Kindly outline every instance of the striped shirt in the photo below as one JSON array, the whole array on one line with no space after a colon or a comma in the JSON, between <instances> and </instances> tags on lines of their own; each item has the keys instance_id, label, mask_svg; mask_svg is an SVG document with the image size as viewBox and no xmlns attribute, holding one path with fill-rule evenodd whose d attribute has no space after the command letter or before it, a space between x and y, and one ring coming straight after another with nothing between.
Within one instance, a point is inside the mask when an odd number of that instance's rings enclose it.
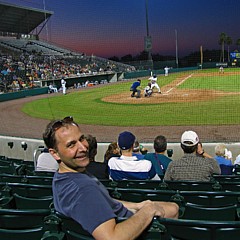
<instances>
[{"instance_id":1,"label":"striped shirt","mask_svg":"<svg viewBox=\"0 0 240 240\"><path fill-rule=\"evenodd\" d=\"M124 156L123 155L119 157L113 157L109 159L108 166L109 171L110 179L117 180L130 179L128 180L140 179L138 180L153 179L160 179L156 174L155 170L150 161L143 159L144 160L140 160L135 156L130 156L132 157Z\"/></svg>"}]
</instances>

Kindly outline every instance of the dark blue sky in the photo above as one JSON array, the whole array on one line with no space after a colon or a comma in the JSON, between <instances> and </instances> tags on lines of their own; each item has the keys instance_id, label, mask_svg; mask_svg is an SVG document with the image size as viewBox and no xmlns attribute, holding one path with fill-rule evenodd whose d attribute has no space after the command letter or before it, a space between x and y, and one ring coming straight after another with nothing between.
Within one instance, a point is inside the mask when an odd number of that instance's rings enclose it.
<instances>
[{"instance_id":1,"label":"dark blue sky","mask_svg":"<svg viewBox=\"0 0 240 240\"><path fill-rule=\"evenodd\" d=\"M135 55L144 50L144 36L146 36L145 0L57 0L45 0L45 5L46 9L54 12L46 28L42 31L41 38L58 44L65 47L83 52L89 55L92 54L103 57L118 56L123 56L129 53ZM175 55L175 30L177 30L178 38L178 50L179 56L183 56L192 52L198 51L202 44L203 50L208 49L220 49L218 42L220 33L224 32L232 38L233 44L229 50L236 50L236 41L240 36L240 0L148 0L149 6L148 10L149 22L149 33L152 37L152 52L164 55ZM26 6L43 9L44 7L44 0L2 0L0 1ZM48 38L45 32L48 30Z\"/></svg>"}]
</instances>

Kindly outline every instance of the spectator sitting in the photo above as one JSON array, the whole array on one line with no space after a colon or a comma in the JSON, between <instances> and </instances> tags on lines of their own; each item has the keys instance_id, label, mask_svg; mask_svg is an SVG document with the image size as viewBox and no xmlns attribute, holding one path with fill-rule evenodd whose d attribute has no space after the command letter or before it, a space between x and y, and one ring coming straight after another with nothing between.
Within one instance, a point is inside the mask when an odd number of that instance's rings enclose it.
<instances>
[{"instance_id":1,"label":"spectator sitting","mask_svg":"<svg viewBox=\"0 0 240 240\"><path fill-rule=\"evenodd\" d=\"M97 240L104 239L137 239L151 223L154 216L169 218L178 218L178 205L170 202L154 202L149 200L137 203L124 201L119 201L112 198L105 187L97 179L86 173L86 167L89 163L88 150L88 144L81 131L77 123L72 120L72 118L68 117L62 120L53 120L47 126L43 134L43 138L45 143L53 157L59 162L59 170L54 174L52 186L54 203L54 209L67 217L72 218L81 225L84 230L91 234L93 238ZM115 218L126 217L125 222L117 223Z\"/></svg>"},{"instance_id":2,"label":"spectator sitting","mask_svg":"<svg viewBox=\"0 0 240 240\"><path fill-rule=\"evenodd\" d=\"M165 173L164 180L177 180L182 181L180 180L199 181L210 181L212 174L220 174L221 172L220 168L216 160L212 158L205 158L206 153L198 146L199 140L198 135L193 131L186 131L182 134L181 141L181 147L184 152L184 156L179 159L173 161L169 164L167 169ZM199 156L195 153L198 152ZM200 157L201 154L204 157Z\"/></svg>"},{"instance_id":3,"label":"spectator sitting","mask_svg":"<svg viewBox=\"0 0 240 240\"><path fill-rule=\"evenodd\" d=\"M52 84L50 84L49 87L49 93L58 92L57 88L55 86L54 88Z\"/></svg>"},{"instance_id":4,"label":"spectator sitting","mask_svg":"<svg viewBox=\"0 0 240 240\"><path fill-rule=\"evenodd\" d=\"M97 142L96 138L89 134L90 135L86 135L85 137L89 145L89 151L88 149L89 159L90 161L87 167L86 168L87 171L99 179L109 179L107 164L106 163L98 162L95 161L95 157L97 154Z\"/></svg>"},{"instance_id":5,"label":"spectator sitting","mask_svg":"<svg viewBox=\"0 0 240 240\"><path fill-rule=\"evenodd\" d=\"M155 168L156 172L160 177L164 176L164 175L169 164L172 160L165 155L167 148L167 140L165 136L159 135L154 140L154 147L153 145L155 152L153 153L148 153L145 155L145 159L150 160L152 164Z\"/></svg>"},{"instance_id":6,"label":"spectator sitting","mask_svg":"<svg viewBox=\"0 0 240 240\"><path fill-rule=\"evenodd\" d=\"M117 143L118 142L113 142L109 144L108 149L107 149L105 154L104 157L104 163L108 164L108 160L112 157L119 157L121 156L120 149Z\"/></svg>"},{"instance_id":7,"label":"spectator sitting","mask_svg":"<svg viewBox=\"0 0 240 240\"><path fill-rule=\"evenodd\" d=\"M217 145L216 144L215 150L215 154L216 154L215 158L217 161L219 165L224 165L231 166L233 165L230 159L227 158L229 157L231 158L230 154L229 156L229 152L228 149L227 149L225 144L221 144L221 143Z\"/></svg>"},{"instance_id":8,"label":"spectator sitting","mask_svg":"<svg viewBox=\"0 0 240 240\"><path fill-rule=\"evenodd\" d=\"M140 160L144 159L144 155L141 153L140 148L141 147L142 148L137 140L135 140L133 148L133 151L132 156L136 156L138 160Z\"/></svg>"},{"instance_id":9,"label":"spectator sitting","mask_svg":"<svg viewBox=\"0 0 240 240\"><path fill-rule=\"evenodd\" d=\"M110 178L114 180L133 179L137 179L141 180L148 179L155 179L159 180L160 179L156 174L155 170L150 161L144 159L142 160L138 160L136 156L132 156L132 153L135 140L135 136L130 132L125 131L125 132L120 133L119 137L118 138L118 144L121 150L122 155L119 157L113 157L109 159L108 165Z\"/></svg>"},{"instance_id":10,"label":"spectator sitting","mask_svg":"<svg viewBox=\"0 0 240 240\"><path fill-rule=\"evenodd\" d=\"M231 151L230 151L227 149L225 144L223 144L219 143L221 144L216 145L215 150L215 154L216 154L215 158L219 165L221 169L221 175L232 175L233 167L232 160L231 162L232 155Z\"/></svg>"},{"instance_id":11,"label":"spectator sitting","mask_svg":"<svg viewBox=\"0 0 240 240\"><path fill-rule=\"evenodd\" d=\"M236 158L235 162L234 160L234 165L240 165L240 153Z\"/></svg>"},{"instance_id":12,"label":"spectator sitting","mask_svg":"<svg viewBox=\"0 0 240 240\"><path fill-rule=\"evenodd\" d=\"M58 170L59 166L58 162L55 160L49 152L47 148L46 147L38 157L37 162L36 171L40 171L55 172Z\"/></svg>"}]
</instances>

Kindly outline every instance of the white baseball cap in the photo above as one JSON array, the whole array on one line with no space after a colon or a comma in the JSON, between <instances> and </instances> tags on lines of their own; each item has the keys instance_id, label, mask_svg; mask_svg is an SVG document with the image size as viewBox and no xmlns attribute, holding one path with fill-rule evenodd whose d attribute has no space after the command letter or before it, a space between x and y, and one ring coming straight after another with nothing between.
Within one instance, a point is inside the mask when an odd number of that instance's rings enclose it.
<instances>
[{"instance_id":1,"label":"white baseball cap","mask_svg":"<svg viewBox=\"0 0 240 240\"><path fill-rule=\"evenodd\" d=\"M181 139L181 143L186 146L192 146L196 145L199 141L199 137L198 136L196 133L197 132L191 131L185 131L182 135Z\"/></svg>"}]
</instances>

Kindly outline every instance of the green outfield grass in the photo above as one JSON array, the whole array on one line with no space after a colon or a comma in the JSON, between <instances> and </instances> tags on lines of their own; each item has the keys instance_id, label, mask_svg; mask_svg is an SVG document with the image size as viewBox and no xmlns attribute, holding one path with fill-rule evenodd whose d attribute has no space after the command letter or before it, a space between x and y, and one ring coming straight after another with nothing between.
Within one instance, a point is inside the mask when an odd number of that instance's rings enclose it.
<instances>
[{"instance_id":1,"label":"green outfield grass","mask_svg":"<svg viewBox=\"0 0 240 240\"><path fill-rule=\"evenodd\" d=\"M116 83L115 85L104 85L98 88L75 92L65 95L58 95L54 97L38 100L25 104L22 110L27 114L34 117L48 119L62 118L71 115L78 123L85 124L116 126L141 126L198 125L238 124L240 124L240 95L228 95L220 97L213 101L207 101L179 103L143 104L129 104L107 103L102 101L103 97L114 94L129 91L131 82ZM226 74L209 77L205 76L198 77L193 75L191 78L187 79L183 84L178 87L181 89L204 89L217 90L229 92L240 92L240 75L227 76ZM180 76L187 73L179 73L177 74L170 74L169 77L159 76L158 81L160 87L168 84ZM212 70L200 70L196 72L208 73L219 71L216 69ZM141 82L143 87L147 85L148 80L146 79ZM232 70L225 70L227 72Z\"/></svg>"}]
</instances>

